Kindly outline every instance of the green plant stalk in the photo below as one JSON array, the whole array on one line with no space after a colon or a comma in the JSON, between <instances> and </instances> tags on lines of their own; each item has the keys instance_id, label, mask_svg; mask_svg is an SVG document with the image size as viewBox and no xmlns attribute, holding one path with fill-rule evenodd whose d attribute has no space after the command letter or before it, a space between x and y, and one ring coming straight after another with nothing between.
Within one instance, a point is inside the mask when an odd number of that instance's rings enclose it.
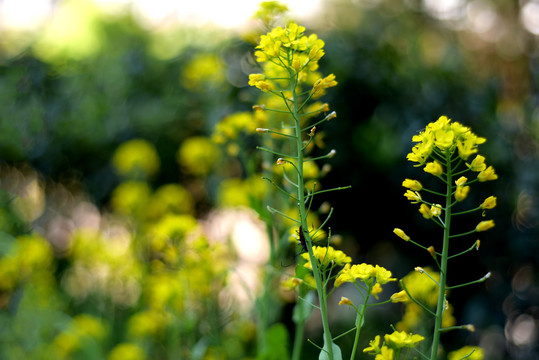
<instances>
[{"instance_id":1,"label":"green plant stalk","mask_svg":"<svg viewBox=\"0 0 539 360\"><path fill-rule=\"evenodd\" d=\"M370 298L372 287L369 287L362 309L359 311L357 315L359 318L356 322L356 332L355 334L353 348L351 353L350 360L356 359L355 358L355 357L357 350L361 328L364 321L366 311L369 298Z\"/></svg>"},{"instance_id":2,"label":"green plant stalk","mask_svg":"<svg viewBox=\"0 0 539 360\"><path fill-rule=\"evenodd\" d=\"M443 315L445 307L445 298L447 274L447 268L449 253L450 229L452 215L451 210L453 188L452 185L452 172L451 155L448 149L445 151L447 168L446 175L446 184L447 184L445 213L444 226L443 245L440 266L440 274L439 289L433 336L430 360L436 360L437 358L441 332Z\"/></svg>"},{"instance_id":3,"label":"green plant stalk","mask_svg":"<svg viewBox=\"0 0 539 360\"><path fill-rule=\"evenodd\" d=\"M307 216L305 202L305 190L303 172L303 166L304 156L303 152L302 131L299 113L298 95L296 93L297 81L294 73L291 77L292 107L292 115L294 119L296 135L297 159L298 181L297 196L300 215L301 227L303 231L306 245L308 251L319 298L321 315L324 333L324 342L327 346L329 360L333 360L332 340L329 325L327 310L327 302L325 289L318 266L318 262L314 255L312 247L312 240L308 230Z\"/></svg>"}]
</instances>

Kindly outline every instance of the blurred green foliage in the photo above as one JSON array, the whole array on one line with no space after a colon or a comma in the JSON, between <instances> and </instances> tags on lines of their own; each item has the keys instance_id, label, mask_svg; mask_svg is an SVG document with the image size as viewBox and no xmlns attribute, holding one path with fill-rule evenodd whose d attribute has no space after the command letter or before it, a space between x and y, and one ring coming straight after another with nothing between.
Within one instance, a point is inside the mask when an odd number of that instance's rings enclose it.
<instances>
[{"instance_id":1,"label":"blurred green foliage","mask_svg":"<svg viewBox=\"0 0 539 360\"><path fill-rule=\"evenodd\" d=\"M256 357L256 344L289 341L282 325L270 326L264 336L252 335L255 319L226 304L221 291L232 277L237 249L229 243L213 243L199 230L213 209L249 204L262 214L267 184L259 182L260 160L253 150L258 140L249 121L261 121L249 112L257 96L247 85L247 74L255 71L251 41L259 30L240 36L213 29L179 28L165 34L147 31L128 15L111 17L87 10L89 28L82 32L88 48L76 42L62 43L57 32L48 32L14 55L10 46L0 50L0 175L2 192L0 198L0 322L0 358L53 358L109 359L172 358L214 359ZM448 334L447 347L464 342L484 345L488 359L524 359L537 357L537 340L518 337L519 326L531 319L536 325L539 222L539 123L537 38L525 31L519 22L519 5L508 1L480 1L497 14L498 27L504 27L505 34L491 39L488 32L478 33L455 21L436 18L417 0L350 1L324 1L322 15L306 26L325 41L324 73L334 73L339 83L324 99L339 116L323 127L325 147L338 150L323 186L351 185L353 190L330 197L337 214L330 220L333 231L343 235L343 247L357 257L390 268L398 278L430 259L392 238L392 229L406 223L428 238L435 232L421 223L419 213L411 213L400 183L413 170L405 158L412 135L442 114L473 128L478 135L489 139L482 149L499 174L499 180L488 189L500 201L495 211L496 231L482 238L480 255L454 265L462 277L476 279L488 271L494 273L485 288L452 298L456 317L463 323L475 323L478 330L475 334ZM268 318L271 323L285 321L289 306L276 291L275 308ZM374 320L391 315L396 324L401 314L395 312L373 315ZM374 323L365 338L387 324L386 320ZM258 358L273 358L266 348Z\"/></svg>"}]
</instances>

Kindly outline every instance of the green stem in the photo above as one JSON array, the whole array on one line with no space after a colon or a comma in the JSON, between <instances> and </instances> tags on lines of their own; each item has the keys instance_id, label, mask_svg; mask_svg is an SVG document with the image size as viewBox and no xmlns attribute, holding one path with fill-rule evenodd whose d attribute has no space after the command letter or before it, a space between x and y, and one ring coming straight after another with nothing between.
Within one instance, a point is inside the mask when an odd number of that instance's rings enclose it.
<instances>
[{"instance_id":1,"label":"green stem","mask_svg":"<svg viewBox=\"0 0 539 360\"><path fill-rule=\"evenodd\" d=\"M451 219L452 189L452 171L451 154L446 150L447 167L446 180L447 187L446 196L445 218L444 225L443 245L440 266L440 276L438 297L433 336L430 360L435 360L437 359L440 336L442 325L442 320L445 307L445 298L447 275L447 269L449 249Z\"/></svg>"},{"instance_id":2,"label":"green stem","mask_svg":"<svg viewBox=\"0 0 539 360\"><path fill-rule=\"evenodd\" d=\"M301 227L303 231L310 260L317 289L319 299L321 315L324 333L324 345L327 345L328 356L329 360L333 360L332 339L329 324L327 310L327 302L325 290L318 265L318 261L314 255L312 247L312 240L308 230L307 217L305 201L305 190L303 174L303 165L304 159L302 137L302 130L300 122L300 117L299 113L300 109L298 102L298 96L296 93L297 82L296 78L291 76L292 107L291 109L296 131L297 161L298 183L297 194L300 216Z\"/></svg>"},{"instance_id":3,"label":"green stem","mask_svg":"<svg viewBox=\"0 0 539 360\"><path fill-rule=\"evenodd\" d=\"M351 353L350 360L354 360L357 350L359 339L360 334L363 322L364 322L365 314L367 307L368 301L371 294L372 288L372 286L370 286L367 293L362 309L359 311L357 316L359 317L356 321L356 332L355 334L353 348Z\"/></svg>"}]
</instances>

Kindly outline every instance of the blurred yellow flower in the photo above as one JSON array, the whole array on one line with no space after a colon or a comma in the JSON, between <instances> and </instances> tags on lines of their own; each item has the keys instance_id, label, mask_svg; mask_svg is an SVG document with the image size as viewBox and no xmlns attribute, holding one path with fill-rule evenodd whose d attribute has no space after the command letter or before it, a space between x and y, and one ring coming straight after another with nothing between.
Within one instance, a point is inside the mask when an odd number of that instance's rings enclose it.
<instances>
[{"instance_id":1,"label":"blurred yellow flower","mask_svg":"<svg viewBox=\"0 0 539 360\"><path fill-rule=\"evenodd\" d=\"M197 54L184 68L181 79L182 84L188 89L198 91L203 90L208 87L213 87L213 88L222 86L226 81L225 68L221 60L213 53L211 54Z\"/></svg>"},{"instance_id":2,"label":"blurred yellow flower","mask_svg":"<svg viewBox=\"0 0 539 360\"><path fill-rule=\"evenodd\" d=\"M111 195L111 200L110 200L113 210L122 215L130 215L137 218L142 217L145 211L152 192L151 188L146 182L138 181L127 181L118 185L113 191Z\"/></svg>"},{"instance_id":3,"label":"blurred yellow flower","mask_svg":"<svg viewBox=\"0 0 539 360\"><path fill-rule=\"evenodd\" d=\"M143 139L134 139L121 144L116 150L112 159L112 163L117 172L121 175L130 179L144 179L152 176L159 170L160 162L156 149L151 143Z\"/></svg>"},{"instance_id":4,"label":"blurred yellow flower","mask_svg":"<svg viewBox=\"0 0 539 360\"><path fill-rule=\"evenodd\" d=\"M209 173L214 165L218 161L220 156L219 149L209 138L202 136L196 136L194 137L190 137L183 141L177 153L177 161L186 173L198 176L203 176Z\"/></svg>"},{"instance_id":5,"label":"blurred yellow flower","mask_svg":"<svg viewBox=\"0 0 539 360\"><path fill-rule=\"evenodd\" d=\"M478 347L468 346L464 346L464 347L458 350L450 352L448 355L448 360L458 360L466 358L468 360L483 360L484 358L484 352L482 348Z\"/></svg>"},{"instance_id":6,"label":"blurred yellow flower","mask_svg":"<svg viewBox=\"0 0 539 360\"><path fill-rule=\"evenodd\" d=\"M107 360L145 360L147 357L144 350L139 346L133 343L120 343L111 350L108 355Z\"/></svg>"},{"instance_id":7,"label":"blurred yellow flower","mask_svg":"<svg viewBox=\"0 0 539 360\"><path fill-rule=\"evenodd\" d=\"M152 219L159 218L168 213L181 214L192 214L194 211L194 200L190 192L189 192L182 186L178 184L165 184L158 188L149 200L146 211L148 217Z\"/></svg>"}]
</instances>

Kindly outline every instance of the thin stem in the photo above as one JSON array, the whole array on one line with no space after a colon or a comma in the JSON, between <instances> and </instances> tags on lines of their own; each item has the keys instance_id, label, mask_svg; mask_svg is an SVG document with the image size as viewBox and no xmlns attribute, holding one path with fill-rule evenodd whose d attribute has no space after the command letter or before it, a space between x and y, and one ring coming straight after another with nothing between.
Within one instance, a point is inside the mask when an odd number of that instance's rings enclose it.
<instances>
[{"instance_id":1,"label":"thin stem","mask_svg":"<svg viewBox=\"0 0 539 360\"><path fill-rule=\"evenodd\" d=\"M321 277L321 272L318 266L318 262L314 254L312 247L312 239L308 230L307 217L305 201L305 190L303 174L303 165L304 159L302 139L302 132L299 113L300 109L298 102L298 97L296 93L296 88L297 84L296 79L291 76L290 88L292 93L292 104L291 113L294 121L296 133L296 137L298 181L297 197L300 211L300 220L305 239L310 261L311 263L317 289L319 299L322 322L324 333L324 345L327 345L328 359L333 360L333 350L331 333L329 327L327 308L326 290Z\"/></svg>"},{"instance_id":2,"label":"thin stem","mask_svg":"<svg viewBox=\"0 0 539 360\"><path fill-rule=\"evenodd\" d=\"M372 286L369 286L364 302L363 306L356 316L356 332L355 334L353 348L351 353L350 360L354 360L357 350L361 328L364 321L368 301L371 294L372 288Z\"/></svg>"},{"instance_id":3,"label":"thin stem","mask_svg":"<svg viewBox=\"0 0 539 360\"><path fill-rule=\"evenodd\" d=\"M452 191L452 170L451 155L447 149L445 153L447 161L446 179L447 189L445 197L446 197L445 218L444 225L443 244L440 267L440 274L438 298L436 312L431 352L431 360L435 360L437 359L440 336L440 331L442 327L442 322L443 314L445 307L446 293L447 270L450 235L451 215Z\"/></svg>"}]
</instances>

